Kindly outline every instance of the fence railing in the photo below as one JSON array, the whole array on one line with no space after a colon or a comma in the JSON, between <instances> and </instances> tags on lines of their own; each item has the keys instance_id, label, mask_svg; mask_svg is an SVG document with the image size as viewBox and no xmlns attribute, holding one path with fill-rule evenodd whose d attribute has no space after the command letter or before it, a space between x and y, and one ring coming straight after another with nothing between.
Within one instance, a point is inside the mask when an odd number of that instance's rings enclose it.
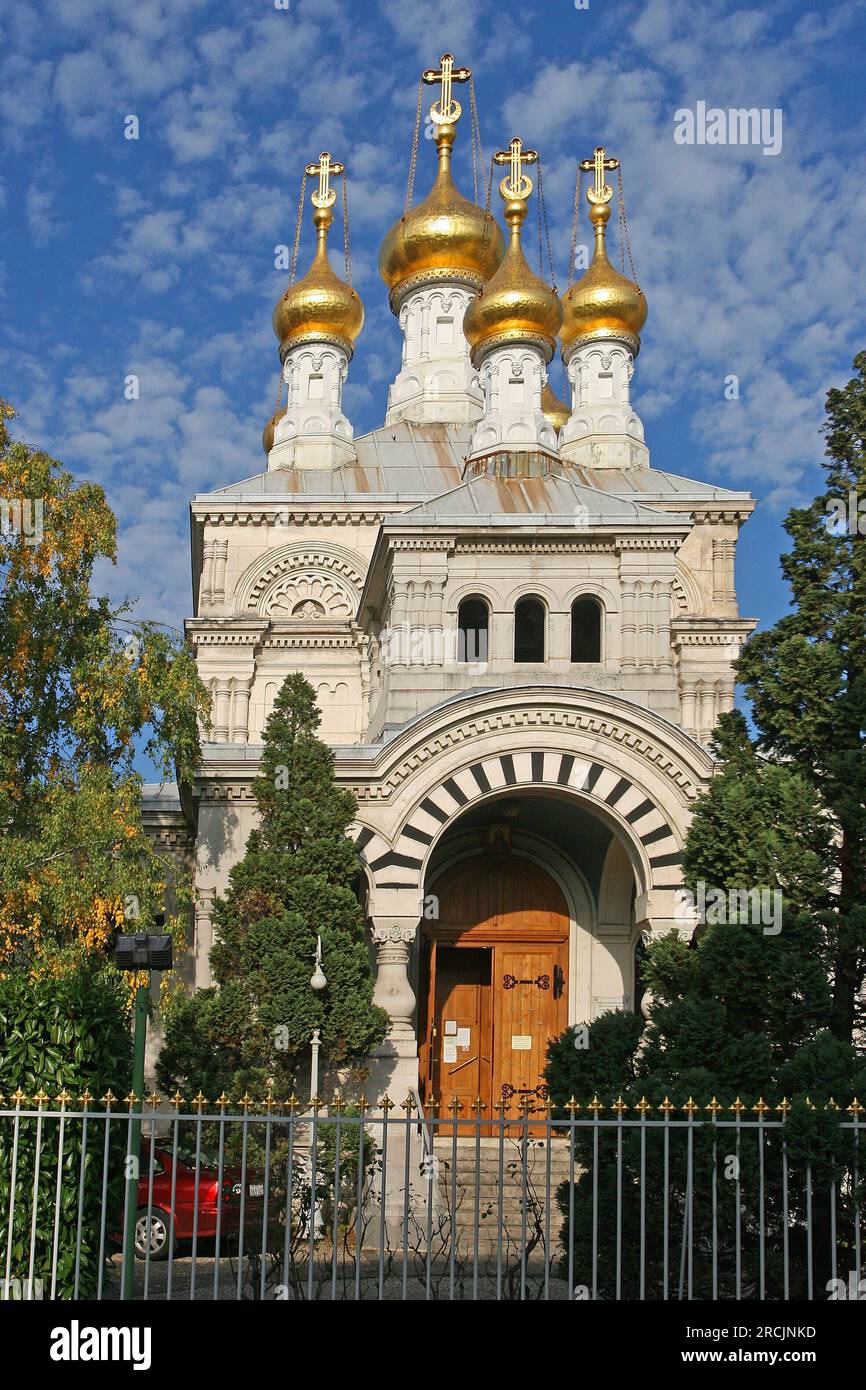
<instances>
[{"instance_id":1,"label":"fence railing","mask_svg":"<svg viewBox=\"0 0 866 1390\"><path fill-rule=\"evenodd\" d=\"M465 1299L813 1300L866 1297L862 1266L864 1189L860 1151L863 1109L856 1101L849 1107L710 1105L590 1104L512 1112L504 1105L440 1111L428 1102L422 1118L416 1100L301 1105L296 1101L208 1105L201 1095L188 1107L176 1096L170 1108L153 1095L142 1113L136 1099L116 1100L26 1098L17 1093L14 1109L0 1109L0 1298L400 1300ZM123 1245L130 1202L135 1204L135 1249Z\"/></svg>"}]
</instances>

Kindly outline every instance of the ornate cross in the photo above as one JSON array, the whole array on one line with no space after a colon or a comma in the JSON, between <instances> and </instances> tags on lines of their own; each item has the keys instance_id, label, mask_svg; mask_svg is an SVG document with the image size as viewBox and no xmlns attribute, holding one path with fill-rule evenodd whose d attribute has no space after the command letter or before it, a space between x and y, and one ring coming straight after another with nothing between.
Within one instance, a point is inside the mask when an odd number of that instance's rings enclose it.
<instances>
[{"instance_id":1,"label":"ornate cross","mask_svg":"<svg viewBox=\"0 0 866 1390\"><path fill-rule=\"evenodd\" d=\"M344 173L345 168L344 164L337 161L332 161L331 156L328 152L323 152L317 163L311 163L307 165L305 171L308 176L319 176L318 192L312 194L311 200L316 207L325 208L332 206L336 200L336 193L330 187L330 176L336 176Z\"/></svg>"},{"instance_id":2,"label":"ornate cross","mask_svg":"<svg viewBox=\"0 0 866 1390\"><path fill-rule=\"evenodd\" d=\"M460 118L462 108L459 102L452 97L452 82L465 83L471 78L471 69L467 67L454 68L454 55L446 53L441 56L440 69L427 69L422 74L422 81L426 84L441 83L440 100L431 104L430 119L436 124L454 123Z\"/></svg>"},{"instance_id":3,"label":"ornate cross","mask_svg":"<svg viewBox=\"0 0 866 1390\"><path fill-rule=\"evenodd\" d=\"M539 157L537 151L523 148L521 139L516 137L511 140L509 150L496 152L493 157L494 162L499 165L510 164L510 173L501 181L500 190L503 197L525 200L529 197L533 187L532 181L523 171L523 165L530 165L536 163Z\"/></svg>"},{"instance_id":4,"label":"ornate cross","mask_svg":"<svg viewBox=\"0 0 866 1390\"><path fill-rule=\"evenodd\" d=\"M613 190L605 181L605 172L615 170L620 167L620 161L612 157L605 158L605 149L599 146L595 148L592 158L581 160L579 166L582 172L594 171L594 186L587 190L587 200L592 203L605 203L611 201Z\"/></svg>"}]
</instances>

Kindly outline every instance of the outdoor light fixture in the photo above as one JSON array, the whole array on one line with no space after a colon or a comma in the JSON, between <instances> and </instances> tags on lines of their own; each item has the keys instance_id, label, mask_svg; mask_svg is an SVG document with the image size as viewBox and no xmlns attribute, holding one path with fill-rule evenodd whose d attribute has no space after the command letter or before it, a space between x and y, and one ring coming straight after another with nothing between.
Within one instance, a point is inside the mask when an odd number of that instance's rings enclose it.
<instances>
[{"instance_id":1,"label":"outdoor light fixture","mask_svg":"<svg viewBox=\"0 0 866 1390\"><path fill-rule=\"evenodd\" d=\"M322 969L322 952L321 937L317 935L317 943L315 955L315 968L310 980L310 984L313 990L320 991L324 989L327 983L327 979Z\"/></svg>"},{"instance_id":2,"label":"outdoor light fixture","mask_svg":"<svg viewBox=\"0 0 866 1390\"><path fill-rule=\"evenodd\" d=\"M150 935L146 933L137 933L130 935L118 935L115 949L115 963L119 970L135 971L146 970L166 971L172 969L172 943L170 935Z\"/></svg>"}]
</instances>

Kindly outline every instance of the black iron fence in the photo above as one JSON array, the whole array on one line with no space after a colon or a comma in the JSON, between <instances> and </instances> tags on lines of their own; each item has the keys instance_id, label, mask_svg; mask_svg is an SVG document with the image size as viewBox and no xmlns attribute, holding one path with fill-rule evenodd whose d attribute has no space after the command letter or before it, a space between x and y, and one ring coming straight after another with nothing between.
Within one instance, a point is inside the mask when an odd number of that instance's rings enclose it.
<instances>
[{"instance_id":1,"label":"black iron fence","mask_svg":"<svg viewBox=\"0 0 866 1390\"><path fill-rule=\"evenodd\" d=\"M454 1299L826 1300L866 1297L862 1265L861 1106L765 1105L675 1104L571 1102L564 1110L453 1105L447 1114L410 1096L403 1104L354 1102L239 1102L149 1098L143 1112L135 1098L49 1097L18 1092L0 1113L0 1297L135 1299L415 1300Z\"/></svg>"}]
</instances>

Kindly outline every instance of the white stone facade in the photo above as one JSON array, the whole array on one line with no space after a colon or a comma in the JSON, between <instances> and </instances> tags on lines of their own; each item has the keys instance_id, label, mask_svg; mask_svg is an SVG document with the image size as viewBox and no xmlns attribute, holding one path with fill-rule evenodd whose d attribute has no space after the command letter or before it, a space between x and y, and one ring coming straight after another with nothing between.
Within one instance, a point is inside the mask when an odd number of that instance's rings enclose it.
<instances>
[{"instance_id":1,"label":"white stone facade","mask_svg":"<svg viewBox=\"0 0 866 1390\"><path fill-rule=\"evenodd\" d=\"M473 287L451 279L423 285L406 292L399 307L398 320L403 337L401 368L389 389L386 425L402 419L415 423L466 423L476 420L482 412L483 398L477 375L470 361L468 347L462 331L463 316L474 294Z\"/></svg>"}]
</instances>

